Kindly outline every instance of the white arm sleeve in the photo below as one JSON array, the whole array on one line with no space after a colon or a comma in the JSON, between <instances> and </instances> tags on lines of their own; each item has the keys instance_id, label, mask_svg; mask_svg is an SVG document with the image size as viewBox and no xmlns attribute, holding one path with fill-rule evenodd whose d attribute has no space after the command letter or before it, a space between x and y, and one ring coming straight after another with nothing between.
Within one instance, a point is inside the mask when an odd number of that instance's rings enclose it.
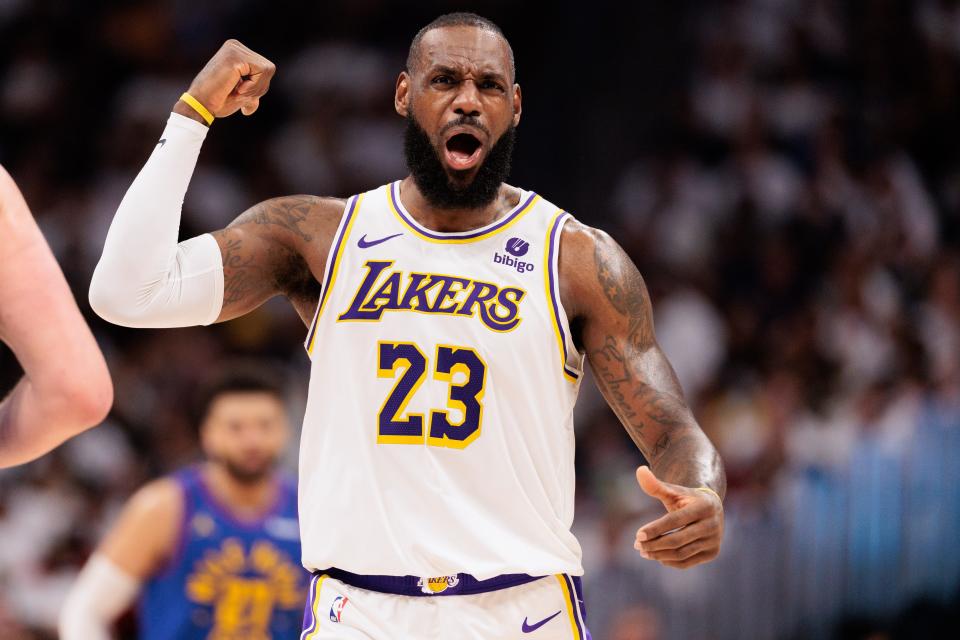
<instances>
[{"instance_id":1,"label":"white arm sleeve","mask_svg":"<svg viewBox=\"0 0 960 640\"><path fill-rule=\"evenodd\" d=\"M110 628L115 620L132 604L139 591L141 585L140 581L126 573L102 554L94 554L81 571L61 610L58 627L61 640L110 640Z\"/></svg>"},{"instance_id":2,"label":"white arm sleeve","mask_svg":"<svg viewBox=\"0 0 960 640\"><path fill-rule=\"evenodd\" d=\"M178 244L179 224L184 197L208 127L173 112L157 146L124 197L111 224L102 255L91 280L89 299L91 306L100 317L115 324L132 327L151 328L179 327L211 324L219 316L223 301L223 269L221 252L215 239L208 233Z\"/></svg>"}]
</instances>

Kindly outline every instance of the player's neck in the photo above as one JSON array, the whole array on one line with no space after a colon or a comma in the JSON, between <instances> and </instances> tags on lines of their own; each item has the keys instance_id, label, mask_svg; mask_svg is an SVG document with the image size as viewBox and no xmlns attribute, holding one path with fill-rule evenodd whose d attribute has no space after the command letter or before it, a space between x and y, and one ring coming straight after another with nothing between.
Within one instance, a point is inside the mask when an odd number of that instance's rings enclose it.
<instances>
[{"instance_id":1,"label":"player's neck","mask_svg":"<svg viewBox=\"0 0 960 640\"><path fill-rule=\"evenodd\" d=\"M497 196L490 204L480 208L444 209L435 207L421 193L412 177L408 176L401 182L399 199L409 214L422 226L433 231L446 233L468 231L486 226L498 220L519 204L521 192L518 188L502 183Z\"/></svg>"},{"instance_id":2,"label":"player's neck","mask_svg":"<svg viewBox=\"0 0 960 640\"><path fill-rule=\"evenodd\" d=\"M262 479L256 482L248 483L241 482L234 478L222 465L214 463L207 463L203 470L203 478L209 490L213 493L215 498L228 507L232 512L241 517L255 517L260 515L273 504L276 498L278 488L273 474L268 474Z\"/></svg>"}]
</instances>

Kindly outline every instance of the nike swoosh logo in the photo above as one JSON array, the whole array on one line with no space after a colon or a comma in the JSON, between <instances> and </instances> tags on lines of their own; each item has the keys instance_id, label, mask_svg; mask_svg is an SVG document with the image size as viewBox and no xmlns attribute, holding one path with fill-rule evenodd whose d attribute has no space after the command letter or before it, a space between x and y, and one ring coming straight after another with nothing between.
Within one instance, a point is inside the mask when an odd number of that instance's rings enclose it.
<instances>
[{"instance_id":1,"label":"nike swoosh logo","mask_svg":"<svg viewBox=\"0 0 960 640\"><path fill-rule=\"evenodd\" d=\"M522 633L530 633L535 631L544 625L557 616L562 612L557 610L557 612L542 620L534 624L530 625L526 617L523 622L522 629Z\"/></svg>"},{"instance_id":2,"label":"nike swoosh logo","mask_svg":"<svg viewBox=\"0 0 960 640\"><path fill-rule=\"evenodd\" d=\"M358 246L362 249L364 249L372 247L404 234L398 233L390 236L368 241L365 234L358 240Z\"/></svg>"},{"instance_id":3,"label":"nike swoosh logo","mask_svg":"<svg viewBox=\"0 0 960 640\"><path fill-rule=\"evenodd\" d=\"M166 139L160 139L158 143L158 146L162 147L166 142Z\"/></svg>"}]
</instances>

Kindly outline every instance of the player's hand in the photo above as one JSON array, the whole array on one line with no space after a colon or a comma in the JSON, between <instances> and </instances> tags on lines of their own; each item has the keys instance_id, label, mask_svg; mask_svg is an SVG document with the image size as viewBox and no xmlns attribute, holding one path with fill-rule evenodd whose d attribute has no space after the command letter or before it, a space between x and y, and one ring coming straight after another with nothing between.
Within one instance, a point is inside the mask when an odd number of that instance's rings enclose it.
<instances>
[{"instance_id":1,"label":"player's hand","mask_svg":"<svg viewBox=\"0 0 960 640\"><path fill-rule=\"evenodd\" d=\"M685 569L714 559L719 553L724 527L724 515L722 503L717 496L709 492L664 482L657 479L648 467L640 466L636 473L641 489L647 494L659 500L668 511L666 515L645 525L638 530L634 546L644 558L655 560L666 566Z\"/></svg>"},{"instance_id":2,"label":"player's hand","mask_svg":"<svg viewBox=\"0 0 960 640\"><path fill-rule=\"evenodd\" d=\"M231 39L226 41L193 80L187 91L216 117L221 118L228 116L239 110L245 115L250 115L257 110L260 98L268 91L271 80L276 70L275 65L265 57L251 50L235 39Z\"/></svg>"}]
</instances>

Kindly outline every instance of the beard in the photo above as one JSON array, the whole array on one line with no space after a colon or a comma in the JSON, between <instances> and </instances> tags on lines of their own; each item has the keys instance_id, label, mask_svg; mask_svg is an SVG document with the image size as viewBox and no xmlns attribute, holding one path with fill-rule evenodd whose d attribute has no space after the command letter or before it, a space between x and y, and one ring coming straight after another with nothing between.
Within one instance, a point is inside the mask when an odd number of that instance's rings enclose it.
<instances>
[{"instance_id":1,"label":"beard","mask_svg":"<svg viewBox=\"0 0 960 640\"><path fill-rule=\"evenodd\" d=\"M216 459L223 467L232 479L242 485L254 485L266 479L273 471L276 465L277 460L275 458L265 459L258 464L244 464L235 460L230 459L224 456L221 456Z\"/></svg>"},{"instance_id":2,"label":"beard","mask_svg":"<svg viewBox=\"0 0 960 640\"><path fill-rule=\"evenodd\" d=\"M440 155L430 140L429 136L410 113L407 117L407 124L404 137L404 151L406 162L416 185L431 206L441 209L477 209L491 204L498 195L500 186L509 174L516 134L515 128L512 124L495 143L476 171L476 176L467 184L452 178L443 165ZM472 124L472 118L462 115L454 124ZM469 171L452 171L454 178L465 178Z\"/></svg>"}]
</instances>

